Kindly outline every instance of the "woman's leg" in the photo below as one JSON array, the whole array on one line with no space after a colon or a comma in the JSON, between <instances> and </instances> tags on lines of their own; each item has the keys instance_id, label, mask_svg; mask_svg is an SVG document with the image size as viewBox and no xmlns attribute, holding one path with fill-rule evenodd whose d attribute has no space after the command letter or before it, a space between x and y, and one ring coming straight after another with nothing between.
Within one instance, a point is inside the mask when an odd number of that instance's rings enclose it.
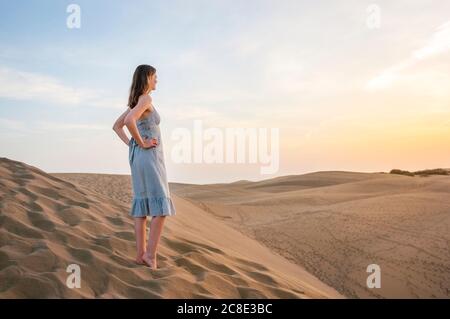
<instances>
[{"instance_id":1,"label":"woman's leg","mask_svg":"<svg viewBox=\"0 0 450 319\"><path fill-rule=\"evenodd\" d=\"M143 259L151 268L156 269L157 267L156 259L157 253L157 249L166 216L156 216L152 218L150 225L150 230L149 239L147 247L147 250L143 256Z\"/></svg>"},{"instance_id":2,"label":"woman's leg","mask_svg":"<svg viewBox=\"0 0 450 319\"><path fill-rule=\"evenodd\" d=\"M136 243L137 252L136 261L138 263L143 264L144 262L142 259L143 254L145 253L146 245L146 217L135 217L134 220L135 227Z\"/></svg>"}]
</instances>

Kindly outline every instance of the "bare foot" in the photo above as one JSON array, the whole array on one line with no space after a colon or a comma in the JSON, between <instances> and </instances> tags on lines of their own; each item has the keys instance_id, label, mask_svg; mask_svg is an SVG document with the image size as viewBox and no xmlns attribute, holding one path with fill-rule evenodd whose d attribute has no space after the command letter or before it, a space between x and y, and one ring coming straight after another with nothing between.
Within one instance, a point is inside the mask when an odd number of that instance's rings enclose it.
<instances>
[{"instance_id":1,"label":"bare foot","mask_svg":"<svg viewBox=\"0 0 450 319\"><path fill-rule=\"evenodd\" d=\"M145 261L142 259L144 258L142 258L145 253L144 251L142 254L137 256L135 260L136 264L141 265L145 265Z\"/></svg>"},{"instance_id":2,"label":"bare foot","mask_svg":"<svg viewBox=\"0 0 450 319\"><path fill-rule=\"evenodd\" d=\"M145 264L153 270L155 270L157 269L156 256L151 256L146 253L145 252L142 256L142 259Z\"/></svg>"}]
</instances>

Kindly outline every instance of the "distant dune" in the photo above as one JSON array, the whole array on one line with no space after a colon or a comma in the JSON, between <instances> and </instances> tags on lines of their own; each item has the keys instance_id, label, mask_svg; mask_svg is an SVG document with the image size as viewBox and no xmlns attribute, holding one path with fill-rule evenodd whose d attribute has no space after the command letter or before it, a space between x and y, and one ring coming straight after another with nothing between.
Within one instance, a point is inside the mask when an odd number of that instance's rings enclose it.
<instances>
[{"instance_id":1,"label":"distant dune","mask_svg":"<svg viewBox=\"0 0 450 319\"><path fill-rule=\"evenodd\" d=\"M378 173L361 173L337 171L327 171L300 175L285 176L256 182L241 181L237 183L204 185L171 184L172 191L206 211L294 262L304 267L320 279L348 297L372 298L446 298L450 297L450 176L436 175L425 177ZM378 264L381 268L381 288L368 289L366 285L368 264Z\"/></svg>"},{"instance_id":2,"label":"distant dune","mask_svg":"<svg viewBox=\"0 0 450 319\"><path fill-rule=\"evenodd\" d=\"M135 253L132 220L128 215L131 202L131 185L130 176L93 174L48 174L35 167L5 158L0 159L0 298L237 298L343 298L340 294L303 269L265 246L236 230L189 201L173 195L178 214L168 218L161 240L158 269L153 271L146 267L137 265L133 261ZM70 289L65 285L68 274L65 267L74 263L81 266L81 289Z\"/></svg>"}]
</instances>

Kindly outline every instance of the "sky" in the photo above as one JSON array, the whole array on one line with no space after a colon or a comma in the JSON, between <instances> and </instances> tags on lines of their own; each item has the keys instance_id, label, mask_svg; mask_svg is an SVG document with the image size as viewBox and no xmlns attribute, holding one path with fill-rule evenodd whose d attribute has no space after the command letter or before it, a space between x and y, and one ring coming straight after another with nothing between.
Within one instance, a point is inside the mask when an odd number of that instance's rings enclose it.
<instances>
[{"instance_id":1,"label":"sky","mask_svg":"<svg viewBox=\"0 0 450 319\"><path fill-rule=\"evenodd\" d=\"M201 184L265 179L279 176L329 170L369 172L388 171L394 168L413 170L450 166L450 2L418 0L396 1L264 1L211 0L173 1L0 1L0 156L24 162L49 172L74 172L130 174L127 145L121 141L112 129L113 122L125 110L133 71L138 64L149 64L157 68L158 82L156 90L151 93L154 105L161 117L160 126L169 181ZM174 153L186 139L176 139L176 132L187 132L195 143L195 122L201 121L204 135L210 127L219 135L231 128L278 130L278 135L265 140L277 162L275 169L263 174L261 167L266 165L261 155L256 163L248 160L217 163L204 161L180 163ZM80 28L69 28L67 22L73 11L67 9L70 4L77 4L80 10ZM207 133L202 142L203 147L208 144ZM226 149L228 142L218 143Z\"/></svg>"}]
</instances>

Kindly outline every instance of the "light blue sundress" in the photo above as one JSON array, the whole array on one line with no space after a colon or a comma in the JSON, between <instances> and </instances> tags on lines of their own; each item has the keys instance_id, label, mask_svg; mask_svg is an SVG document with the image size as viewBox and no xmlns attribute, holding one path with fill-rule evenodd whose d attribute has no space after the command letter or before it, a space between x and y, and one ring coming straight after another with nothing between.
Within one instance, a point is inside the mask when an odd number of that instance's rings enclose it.
<instances>
[{"instance_id":1,"label":"light blue sundress","mask_svg":"<svg viewBox=\"0 0 450 319\"><path fill-rule=\"evenodd\" d=\"M129 143L129 161L131 172L133 191L133 196L132 205L130 213L132 217L157 216L169 216L177 214L172 200L166 174L163 146L159 124L160 122L160 116L153 106L153 111L145 118L137 121L137 128L143 139L146 137L150 138L157 138L158 144L154 147L146 149L139 146L132 136Z\"/></svg>"}]
</instances>

